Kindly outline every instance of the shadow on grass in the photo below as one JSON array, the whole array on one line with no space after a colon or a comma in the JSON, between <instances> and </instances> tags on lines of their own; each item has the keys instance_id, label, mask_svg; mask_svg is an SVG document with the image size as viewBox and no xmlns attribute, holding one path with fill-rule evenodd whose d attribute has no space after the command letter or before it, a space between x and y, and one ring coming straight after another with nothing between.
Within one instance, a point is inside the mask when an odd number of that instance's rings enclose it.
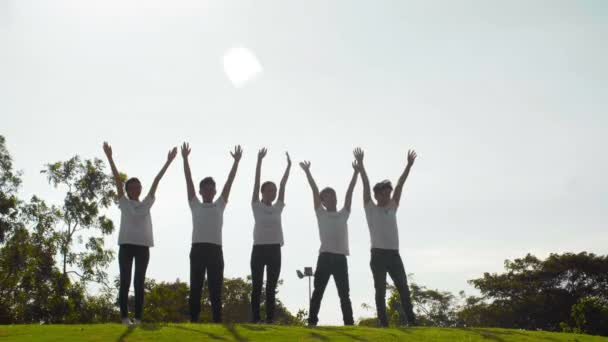
<instances>
[{"instance_id":1,"label":"shadow on grass","mask_svg":"<svg viewBox=\"0 0 608 342\"><path fill-rule=\"evenodd\" d=\"M504 342L505 340L499 336L497 336L497 332L480 329L458 328L456 328L456 329L480 335L482 338L494 341L500 342ZM502 335L511 335L508 333L504 334Z\"/></svg>"},{"instance_id":2,"label":"shadow on grass","mask_svg":"<svg viewBox=\"0 0 608 342\"><path fill-rule=\"evenodd\" d=\"M242 342L246 342L249 340L247 339L238 333L234 324L224 324L224 326L232 335L237 341Z\"/></svg>"},{"instance_id":3,"label":"shadow on grass","mask_svg":"<svg viewBox=\"0 0 608 342\"><path fill-rule=\"evenodd\" d=\"M240 326L248 330L253 331L263 331L267 330L266 328L260 325L250 324L241 324Z\"/></svg>"},{"instance_id":4,"label":"shadow on grass","mask_svg":"<svg viewBox=\"0 0 608 342\"><path fill-rule=\"evenodd\" d=\"M143 323L137 327L141 328L142 330L149 331L154 331L159 330L164 327L168 326L168 323Z\"/></svg>"},{"instance_id":5,"label":"shadow on grass","mask_svg":"<svg viewBox=\"0 0 608 342\"><path fill-rule=\"evenodd\" d=\"M560 340L552 337L546 336L533 336L533 335L522 332L516 331L494 331L478 328L480 329L473 329L482 333L500 335L504 335L511 336L513 335L524 336L528 338L534 338L534 339L550 341L555 342L559 342ZM531 333L535 331L529 331Z\"/></svg>"},{"instance_id":6,"label":"shadow on grass","mask_svg":"<svg viewBox=\"0 0 608 342\"><path fill-rule=\"evenodd\" d=\"M317 329L322 331L326 331L330 332L350 338L351 340L363 342L368 342L370 341L362 337L346 332L339 328L335 327L319 327L315 329Z\"/></svg>"},{"instance_id":7,"label":"shadow on grass","mask_svg":"<svg viewBox=\"0 0 608 342\"><path fill-rule=\"evenodd\" d=\"M411 328L403 327L395 327L394 329L400 332L409 334L413 333L412 329Z\"/></svg>"},{"instance_id":8,"label":"shadow on grass","mask_svg":"<svg viewBox=\"0 0 608 342\"><path fill-rule=\"evenodd\" d=\"M119 337L117 341L122 342L137 328L139 328L146 331L155 331L160 329L163 327L167 326L167 323L143 323L139 325L129 325L127 328L120 337Z\"/></svg>"},{"instance_id":9,"label":"shadow on grass","mask_svg":"<svg viewBox=\"0 0 608 342\"><path fill-rule=\"evenodd\" d=\"M175 329L182 330L190 332L192 332L207 336L209 339L216 340L227 340L227 339L221 336L211 333L186 327L175 325L170 326L170 327Z\"/></svg>"},{"instance_id":10,"label":"shadow on grass","mask_svg":"<svg viewBox=\"0 0 608 342\"><path fill-rule=\"evenodd\" d=\"M135 328L135 326L131 325L129 325L125 331L119 337L117 341L117 342L121 342L125 341L126 338L132 333Z\"/></svg>"},{"instance_id":11,"label":"shadow on grass","mask_svg":"<svg viewBox=\"0 0 608 342\"><path fill-rule=\"evenodd\" d=\"M329 338L323 335L313 332L311 332L310 336L311 338L323 341L329 341Z\"/></svg>"}]
</instances>

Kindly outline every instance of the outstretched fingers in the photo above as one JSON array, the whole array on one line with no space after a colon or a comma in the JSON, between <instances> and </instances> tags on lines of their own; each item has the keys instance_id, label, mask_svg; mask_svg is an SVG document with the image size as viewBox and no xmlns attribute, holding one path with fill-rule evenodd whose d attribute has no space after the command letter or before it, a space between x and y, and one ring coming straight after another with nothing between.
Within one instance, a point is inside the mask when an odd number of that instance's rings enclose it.
<instances>
[{"instance_id":1,"label":"outstretched fingers","mask_svg":"<svg viewBox=\"0 0 608 342\"><path fill-rule=\"evenodd\" d=\"M231 155L235 160L236 161L240 161L241 157L242 157L242 153L243 151L241 146L240 145L236 145L234 149L234 152L231 151L230 153Z\"/></svg>"},{"instance_id":2,"label":"outstretched fingers","mask_svg":"<svg viewBox=\"0 0 608 342\"><path fill-rule=\"evenodd\" d=\"M184 142L181 147L181 154L183 158L187 158L189 155L191 151L191 149L189 145L189 143Z\"/></svg>"}]
</instances>

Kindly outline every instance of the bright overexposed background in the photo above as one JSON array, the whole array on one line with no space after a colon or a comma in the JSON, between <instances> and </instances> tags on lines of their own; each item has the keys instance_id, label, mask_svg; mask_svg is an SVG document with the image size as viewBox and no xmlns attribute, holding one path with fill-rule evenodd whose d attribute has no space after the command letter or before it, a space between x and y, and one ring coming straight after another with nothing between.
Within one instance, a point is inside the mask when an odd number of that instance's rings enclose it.
<instances>
[{"instance_id":1,"label":"bright overexposed background","mask_svg":"<svg viewBox=\"0 0 608 342\"><path fill-rule=\"evenodd\" d=\"M5 136L17 168L24 170L22 196L38 195L59 202L61 193L51 188L39 171L44 163L66 159L74 155L103 158L101 144L105 139L113 145L118 169L143 180L144 192L164 161L169 148L187 140L192 146L191 164L196 181L211 174L221 188L231 165L230 147L241 143L245 152L225 215L224 234L225 273L227 277L248 276L253 224L250 202L257 148L265 146L270 150L263 167L263 179L278 182L285 166L284 151L289 151L295 161L309 159L319 186L334 185L341 201L351 174L352 148L361 145L366 151L366 163L372 183L387 177L395 181L405 165L407 149L415 148L420 156L409 178L399 214L401 252L407 271L417 283L442 290L474 292L466 280L502 270L504 259L522 256L529 252L545 258L550 252L584 251L607 254L608 125L608 4L604 1L271 1L1 0L0 5L0 134ZM188 255L192 228L180 158L162 180L153 210L155 244L147 276L159 280L189 280ZM310 191L301 170L295 164L288 184L283 218L285 241L279 298L294 312L307 306L307 282L296 278L295 269L315 265L319 243ZM369 238L358 183L350 223L350 279L355 318L375 315L361 308L362 303L374 304L373 282L369 268ZM259 60L261 71L250 80L235 88L224 71L224 56L233 47L245 47ZM320 324L341 324L341 315L335 286L330 282L321 308ZM118 209L112 208L109 215L118 222ZM116 234L105 241L116 248ZM109 271L113 277L118 273L117 262Z\"/></svg>"}]
</instances>

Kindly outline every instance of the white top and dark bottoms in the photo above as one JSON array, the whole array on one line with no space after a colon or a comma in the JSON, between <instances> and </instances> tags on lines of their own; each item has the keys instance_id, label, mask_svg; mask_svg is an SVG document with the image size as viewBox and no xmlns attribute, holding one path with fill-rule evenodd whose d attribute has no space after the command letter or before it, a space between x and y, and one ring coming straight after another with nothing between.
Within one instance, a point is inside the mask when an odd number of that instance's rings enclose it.
<instances>
[{"instance_id":1,"label":"white top and dark bottoms","mask_svg":"<svg viewBox=\"0 0 608 342\"><path fill-rule=\"evenodd\" d=\"M223 216L226 203L221 195L215 202L208 203L202 202L195 196L189 203L192 216L192 244L190 254L190 292L189 301L191 322L198 322L200 317L202 292L206 273L208 277L208 284L214 323L220 323L222 319L221 310L221 293L223 282L224 263L222 245Z\"/></svg>"},{"instance_id":2,"label":"white top and dark bottoms","mask_svg":"<svg viewBox=\"0 0 608 342\"><path fill-rule=\"evenodd\" d=\"M118 205L121 212L120 226L118 239L119 249L118 255L120 274L119 302L122 319L128 318L128 294L131 281L131 274L133 262L135 261L134 280L135 308L135 318L141 320L143 312L144 290L144 284L145 276L149 260L149 247L154 246L152 224L150 210L154 202L154 198L148 196L142 201L131 200L124 196L119 199Z\"/></svg>"},{"instance_id":3,"label":"white top and dark bottoms","mask_svg":"<svg viewBox=\"0 0 608 342\"><path fill-rule=\"evenodd\" d=\"M266 322L271 324L274 320L276 288L280 273L281 265L281 247L284 243L281 218L282 212L285 206L284 202L278 201L269 206L260 201L255 201L251 203L255 223L253 231L253 246L250 265L252 277L252 293L251 297L252 315L252 322L256 323L261 321L260 312L260 299L263 282L263 276L264 268L266 268L266 314L267 312Z\"/></svg>"},{"instance_id":4,"label":"white top and dark bottoms","mask_svg":"<svg viewBox=\"0 0 608 342\"><path fill-rule=\"evenodd\" d=\"M382 207L378 206L371 201L365 205L365 212L371 240L371 259L370 264L374 280L375 292L375 298L379 322L380 326L388 326L388 320L386 314L386 275L389 274L400 295L401 302L405 315L400 316L402 325L416 325L416 319L410 297L410 293L406 275L402 260L399 253L399 236L396 215L399 206L392 199L386 207Z\"/></svg>"},{"instance_id":5,"label":"white top and dark bottoms","mask_svg":"<svg viewBox=\"0 0 608 342\"><path fill-rule=\"evenodd\" d=\"M334 278L340 300L344 325L353 325L354 321L353 317L352 306L349 295L349 283L347 259L346 256L349 255L348 228L347 222L351 211L344 209L332 212L326 210L321 206L315 210L317 218L321 245L314 277L314 290L311 299L309 316L308 321L309 325L313 326L317 324L321 301L328 282L332 275Z\"/></svg>"}]
</instances>

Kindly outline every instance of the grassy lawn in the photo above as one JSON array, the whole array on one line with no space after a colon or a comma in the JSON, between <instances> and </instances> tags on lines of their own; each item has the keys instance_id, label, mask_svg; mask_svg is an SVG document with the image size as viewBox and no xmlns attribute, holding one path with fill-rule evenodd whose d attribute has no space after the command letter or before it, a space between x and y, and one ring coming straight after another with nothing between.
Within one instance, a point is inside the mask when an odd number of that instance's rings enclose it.
<instances>
[{"instance_id":1,"label":"grassy lawn","mask_svg":"<svg viewBox=\"0 0 608 342\"><path fill-rule=\"evenodd\" d=\"M400 328L384 329L361 327L319 327L315 328L244 324L232 325L198 324L145 324L141 326L129 328L118 324L100 324L96 325L8 325L0 326L0 341L164 341L184 341L188 340L211 341L403 341L497 341L545 341L549 342L570 341L608 341L608 339L594 336L559 333L484 328L474 329L442 328Z\"/></svg>"}]
</instances>

